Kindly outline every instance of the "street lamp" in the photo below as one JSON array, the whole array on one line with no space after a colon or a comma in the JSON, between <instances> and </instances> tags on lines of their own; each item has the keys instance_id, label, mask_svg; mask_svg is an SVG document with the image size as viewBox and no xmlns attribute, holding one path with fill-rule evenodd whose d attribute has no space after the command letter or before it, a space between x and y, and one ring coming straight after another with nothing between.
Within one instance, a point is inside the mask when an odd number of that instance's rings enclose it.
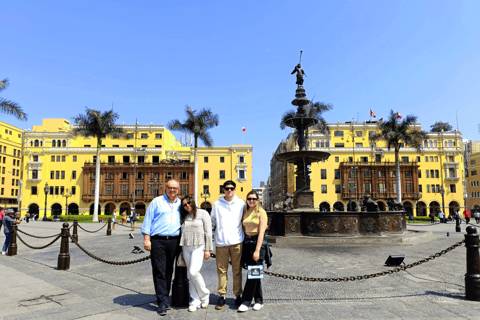
<instances>
[{"instance_id":1,"label":"street lamp","mask_svg":"<svg viewBox=\"0 0 480 320\"><path fill-rule=\"evenodd\" d=\"M416 213L417 217L419 215L418 212L418 200L421 199L422 195L422 193L418 191L414 194L414 199L416 202L415 209L416 207Z\"/></svg>"},{"instance_id":2,"label":"street lamp","mask_svg":"<svg viewBox=\"0 0 480 320\"><path fill-rule=\"evenodd\" d=\"M358 194L357 189L357 166L355 158L355 134L354 123L354 119L352 119L351 126L351 132L353 151L353 165L354 175L355 183L354 181L355 190L354 188L355 193L355 197L356 205L355 211L357 211ZM350 184L349 182L349 186L350 188ZM349 142L348 139L347 142Z\"/></svg>"},{"instance_id":3,"label":"street lamp","mask_svg":"<svg viewBox=\"0 0 480 320\"><path fill-rule=\"evenodd\" d=\"M49 193L50 189L48 185L48 183L46 183L44 188L45 198L45 205L44 216L42 220L43 221L47 221L47 216L46 218L47 212L47 196Z\"/></svg>"},{"instance_id":4,"label":"street lamp","mask_svg":"<svg viewBox=\"0 0 480 320\"><path fill-rule=\"evenodd\" d=\"M205 205L205 211L207 208L207 202L206 202L208 197L210 197L210 196L209 192L205 192L207 193L201 193L201 197L205 199L204 201Z\"/></svg>"},{"instance_id":5,"label":"street lamp","mask_svg":"<svg viewBox=\"0 0 480 320\"><path fill-rule=\"evenodd\" d=\"M445 215L445 206L444 202L445 188L444 190L443 185L440 190L440 193L442 197L442 211Z\"/></svg>"},{"instance_id":6,"label":"street lamp","mask_svg":"<svg viewBox=\"0 0 480 320\"><path fill-rule=\"evenodd\" d=\"M66 203L65 212L67 216L68 214L68 198L73 195L72 194L70 190L70 194L68 191L68 188L66 188L65 192L62 192L62 196L66 198Z\"/></svg>"}]
</instances>

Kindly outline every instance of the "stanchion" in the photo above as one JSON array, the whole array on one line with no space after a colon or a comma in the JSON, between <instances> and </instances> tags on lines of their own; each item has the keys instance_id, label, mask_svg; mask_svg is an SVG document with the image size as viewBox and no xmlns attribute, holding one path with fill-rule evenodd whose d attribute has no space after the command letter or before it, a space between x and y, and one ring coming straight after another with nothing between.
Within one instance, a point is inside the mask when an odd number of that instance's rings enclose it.
<instances>
[{"instance_id":1,"label":"stanchion","mask_svg":"<svg viewBox=\"0 0 480 320\"><path fill-rule=\"evenodd\" d=\"M178 255L175 261L175 276L172 287L172 306L177 307L185 307L189 305L189 296L190 298L189 289L189 281L187 277L187 267L180 267L176 265L177 263Z\"/></svg>"},{"instance_id":2,"label":"stanchion","mask_svg":"<svg viewBox=\"0 0 480 320\"><path fill-rule=\"evenodd\" d=\"M465 275L465 285L466 299L473 301L480 301L480 257L479 252L480 242L476 227L470 226L466 227L467 234L465 236L465 244L467 252L466 261L467 268L467 272Z\"/></svg>"},{"instance_id":3,"label":"stanchion","mask_svg":"<svg viewBox=\"0 0 480 320\"><path fill-rule=\"evenodd\" d=\"M111 218L108 218L108 223L106 235L109 236L111 236L112 231L111 226L111 220L112 222Z\"/></svg>"},{"instance_id":4,"label":"stanchion","mask_svg":"<svg viewBox=\"0 0 480 320\"><path fill-rule=\"evenodd\" d=\"M61 232L61 243L60 252L58 256L57 270L68 270L70 267L69 241L68 239L69 237L69 232L68 223L64 223Z\"/></svg>"},{"instance_id":5,"label":"stanchion","mask_svg":"<svg viewBox=\"0 0 480 320\"><path fill-rule=\"evenodd\" d=\"M73 223L73 230L72 239L72 243L74 242L78 242L78 220L75 219Z\"/></svg>"},{"instance_id":6,"label":"stanchion","mask_svg":"<svg viewBox=\"0 0 480 320\"><path fill-rule=\"evenodd\" d=\"M455 227L456 232L461 232L460 219L460 218L457 214L456 219L456 229Z\"/></svg>"},{"instance_id":7,"label":"stanchion","mask_svg":"<svg viewBox=\"0 0 480 320\"><path fill-rule=\"evenodd\" d=\"M17 249L16 236L17 228L16 221L12 222L10 222L12 231L10 233L10 241L8 246L7 253L8 256L12 256L17 255Z\"/></svg>"}]
</instances>

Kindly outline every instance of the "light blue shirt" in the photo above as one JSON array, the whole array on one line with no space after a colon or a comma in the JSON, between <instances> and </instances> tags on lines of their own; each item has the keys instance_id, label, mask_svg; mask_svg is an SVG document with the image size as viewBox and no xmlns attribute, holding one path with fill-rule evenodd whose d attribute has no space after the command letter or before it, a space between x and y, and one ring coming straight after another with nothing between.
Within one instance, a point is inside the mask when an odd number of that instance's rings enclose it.
<instances>
[{"instance_id":1,"label":"light blue shirt","mask_svg":"<svg viewBox=\"0 0 480 320\"><path fill-rule=\"evenodd\" d=\"M151 236L159 235L160 236L176 236L180 235L181 224L180 221L180 210L181 200L177 198L173 203L170 202L166 194L162 196L157 197L149 204L143 223L143 225L141 230L142 234L147 234Z\"/></svg>"}]
</instances>

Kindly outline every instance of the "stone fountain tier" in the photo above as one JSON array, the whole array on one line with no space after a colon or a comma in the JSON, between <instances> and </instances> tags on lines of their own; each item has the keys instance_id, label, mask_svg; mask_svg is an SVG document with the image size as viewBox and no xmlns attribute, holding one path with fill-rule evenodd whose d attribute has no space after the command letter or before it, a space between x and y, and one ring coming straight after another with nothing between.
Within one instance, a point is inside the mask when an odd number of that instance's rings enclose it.
<instances>
[{"instance_id":1,"label":"stone fountain tier","mask_svg":"<svg viewBox=\"0 0 480 320\"><path fill-rule=\"evenodd\" d=\"M288 127L295 128L302 128L304 129L317 124L318 120L314 118L309 117L305 117L297 116L296 117L286 120L285 123Z\"/></svg>"},{"instance_id":2,"label":"stone fountain tier","mask_svg":"<svg viewBox=\"0 0 480 320\"><path fill-rule=\"evenodd\" d=\"M274 157L279 161L285 161L289 163L295 163L299 161L303 161L311 163L316 162L323 160L327 160L331 154L329 152L317 151L305 150L303 151L295 151L279 153Z\"/></svg>"},{"instance_id":3,"label":"stone fountain tier","mask_svg":"<svg viewBox=\"0 0 480 320\"><path fill-rule=\"evenodd\" d=\"M406 230L406 211L400 211L360 212L328 212L306 211L276 212L268 212L269 235L284 236L301 236L324 237L344 237L367 236L383 236L391 234L403 234Z\"/></svg>"}]
</instances>

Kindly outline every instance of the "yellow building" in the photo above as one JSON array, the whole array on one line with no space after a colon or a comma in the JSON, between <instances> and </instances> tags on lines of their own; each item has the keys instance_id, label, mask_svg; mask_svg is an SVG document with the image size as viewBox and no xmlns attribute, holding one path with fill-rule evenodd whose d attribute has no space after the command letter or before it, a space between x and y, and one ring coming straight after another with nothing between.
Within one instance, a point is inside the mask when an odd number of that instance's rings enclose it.
<instances>
[{"instance_id":1,"label":"yellow building","mask_svg":"<svg viewBox=\"0 0 480 320\"><path fill-rule=\"evenodd\" d=\"M473 212L474 211L480 212L480 148L480 142L476 141L469 141L466 146L466 151L465 153L467 170L466 171L466 183L465 206Z\"/></svg>"},{"instance_id":2,"label":"yellow building","mask_svg":"<svg viewBox=\"0 0 480 320\"><path fill-rule=\"evenodd\" d=\"M18 206L21 178L21 168L22 130L0 121L0 209L6 209L11 208L17 211Z\"/></svg>"},{"instance_id":3,"label":"yellow building","mask_svg":"<svg viewBox=\"0 0 480 320\"><path fill-rule=\"evenodd\" d=\"M314 202L317 210L346 210L349 202L360 204L365 194L369 194L379 205L381 210L387 208L387 198L391 196L396 199L395 157L393 149L389 150L384 142L371 143L368 136L378 131L376 122L352 123L329 123L330 133L326 135L314 130L309 131L308 149L331 152L328 160L311 164L311 189L314 193ZM424 142L421 153L411 147L401 147L399 156L401 161L402 202L407 211L419 216L445 209L447 215L463 205L463 188L462 179L464 172L462 135L458 130L453 132L428 133L428 138ZM290 136L289 150L297 149L292 136ZM420 129L420 124L415 125Z\"/></svg>"},{"instance_id":4,"label":"yellow building","mask_svg":"<svg viewBox=\"0 0 480 320\"><path fill-rule=\"evenodd\" d=\"M174 135L162 125L122 125L128 137L116 139L111 137L103 138L101 151L100 214L111 214L113 210L130 212L134 202L137 213L143 214L154 197L163 193L166 181L173 178L180 182L180 195L194 194L194 155L193 148L177 141ZM87 214L93 212L95 186L96 138L73 137L69 120L63 119L44 119L42 124L24 132L23 198L22 205L23 215L27 210L41 215L65 214L67 206L70 214ZM223 180L231 179L238 182L239 196L251 186L251 146L233 146L225 147L199 148L199 177L198 200L206 189L202 186L207 186L211 198L207 198L208 206L222 194L219 186Z\"/></svg>"}]
</instances>

